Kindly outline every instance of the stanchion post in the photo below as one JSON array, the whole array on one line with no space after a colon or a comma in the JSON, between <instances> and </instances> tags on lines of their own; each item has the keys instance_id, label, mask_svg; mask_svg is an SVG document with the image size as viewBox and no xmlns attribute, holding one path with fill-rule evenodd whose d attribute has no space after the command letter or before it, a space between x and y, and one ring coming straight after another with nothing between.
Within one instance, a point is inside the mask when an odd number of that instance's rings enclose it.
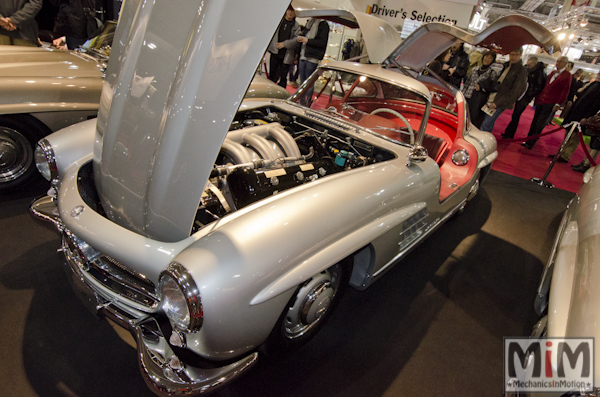
<instances>
[{"instance_id":1,"label":"stanchion post","mask_svg":"<svg viewBox=\"0 0 600 397\"><path fill-rule=\"evenodd\" d=\"M572 122L571 127L564 139L558 151L553 158L546 172L542 178L531 178L530 181L542 186L549 188L554 188L554 185L551 183L546 181L547 178L559 157L562 153L566 144L574 132L576 128L579 128L579 122Z\"/></svg>"}]
</instances>

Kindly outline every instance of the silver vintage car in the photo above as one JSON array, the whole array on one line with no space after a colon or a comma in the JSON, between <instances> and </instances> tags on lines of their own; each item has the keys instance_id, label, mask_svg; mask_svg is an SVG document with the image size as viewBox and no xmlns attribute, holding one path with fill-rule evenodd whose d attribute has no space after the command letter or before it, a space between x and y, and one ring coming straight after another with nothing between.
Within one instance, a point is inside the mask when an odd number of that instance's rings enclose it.
<instances>
[{"instance_id":1,"label":"silver vintage car","mask_svg":"<svg viewBox=\"0 0 600 397\"><path fill-rule=\"evenodd\" d=\"M0 46L0 83L2 87L0 91L0 192L10 190L29 181L36 173L34 162L34 149L38 140L51 133L65 127L96 116L102 85L102 70L106 67L116 23L108 21L103 32L86 46L74 51L45 48L10 46Z\"/></svg>"},{"instance_id":2,"label":"silver vintage car","mask_svg":"<svg viewBox=\"0 0 600 397\"><path fill-rule=\"evenodd\" d=\"M66 267L76 292L91 310L129 329L136 339L141 372L151 390L159 395L193 395L211 391L244 373L263 354L281 354L308 341L326 321L347 286L363 291L473 198L497 154L495 137L471 126L462 94L429 74L421 74L427 62L457 40L494 47L505 54L524 42L552 46L555 38L544 28L525 18L502 20L477 37L445 24L425 25L402 43L397 30L380 19L359 12L339 10L297 10L299 16L325 17L361 28L371 63L331 62L319 68L290 99L243 100L246 89L288 3L274 0L209 2L190 0L173 7L171 1L131 1L124 2L104 85L98 117L57 132L40 141L36 150L37 167L53 185L49 195L34 202L31 213L54 224L61 234Z\"/></svg>"},{"instance_id":3,"label":"silver vintage car","mask_svg":"<svg viewBox=\"0 0 600 397\"><path fill-rule=\"evenodd\" d=\"M600 212L600 167L596 166L587 170L583 177L583 182L576 196L572 199L562 217L550 256L545 266L534 303L535 311L542 316L539 322L534 326L532 337L580 338L587 337L595 338L594 350L591 355L595 360L593 378L595 383L588 387L576 388L564 395L573 395L596 396L600 391L600 366L597 361L600 356L600 322L598 310L600 302L600 290L596 287L599 276L596 272L600 265L600 240L599 236ZM559 362L557 352L553 351L552 361L554 372ZM550 397L557 393L547 393Z\"/></svg>"}]
</instances>

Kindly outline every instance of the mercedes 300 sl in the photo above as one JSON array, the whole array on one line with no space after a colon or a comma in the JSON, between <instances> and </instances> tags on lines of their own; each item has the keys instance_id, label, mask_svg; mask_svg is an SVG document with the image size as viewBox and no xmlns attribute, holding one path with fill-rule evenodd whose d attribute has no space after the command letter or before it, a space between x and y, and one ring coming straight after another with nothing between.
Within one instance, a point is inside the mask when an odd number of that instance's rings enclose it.
<instances>
[{"instance_id":1,"label":"mercedes 300 sl","mask_svg":"<svg viewBox=\"0 0 600 397\"><path fill-rule=\"evenodd\" d=\"M319 68L290 99L242 100L248 84L288 4L275 0L210 2L191 0L173 5L168 1L133 1L124 2L103 87L98 118L63 129L40 141L36 150L37 167L52 184L51 192L31 205L33 214L53 223L62 235L62 253L75 290L95 313L106 316L131 331L136 339L141 372L150 388L159 395L190 395L211 391L244 373L262 353L279 354L307 342L327 320L347 285L363 291L473 198L497 154L495 137L470 125L463 95L425 71L427 63L458 39L507 53L526 42L550 47L555 41L549 32L529 19L509 16L476 37L447 24L427 24L401 43L397 30L380 19L355 11L298 10L298 15L328 18L361 29L371 64L333 61Z\"/></svg>"}]
</instances>

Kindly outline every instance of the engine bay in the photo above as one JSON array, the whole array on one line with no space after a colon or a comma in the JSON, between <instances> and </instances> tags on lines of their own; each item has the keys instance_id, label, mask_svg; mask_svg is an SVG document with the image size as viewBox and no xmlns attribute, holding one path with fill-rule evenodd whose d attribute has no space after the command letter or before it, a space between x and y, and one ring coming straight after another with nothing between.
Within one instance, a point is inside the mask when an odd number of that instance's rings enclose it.
<instances>
[{"instance_id":1,"label":"engine bay","mask_svg":"<svg viewBox=\"0 0 600 397\"><path fill-rule=\"evenodd\" d=\"M228 214L260 200L291 188L315 181L326 176L394 158L394 154L343 132L347 125L336 120L336 116L329 116L323 112L306 113L308 117L299 117L276 108L264 107L237 114L222 146L200 201L193 227L192 233Z\"/></svg>"}]
</instances>

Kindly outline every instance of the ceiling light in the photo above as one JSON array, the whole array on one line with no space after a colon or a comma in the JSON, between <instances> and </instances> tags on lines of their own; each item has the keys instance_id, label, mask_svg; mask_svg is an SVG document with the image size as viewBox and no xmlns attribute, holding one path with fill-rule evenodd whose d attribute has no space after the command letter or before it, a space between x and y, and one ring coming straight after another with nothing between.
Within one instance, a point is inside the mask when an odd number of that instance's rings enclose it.
<instances>
[{"instance_id":1,"label":"ceiling light","mask_svg":"<svg viewBox=\"0 0 600 397\"><path fill-rule=\"evenodd\" d=\"M574 39L575 35L574 34L570 34L569 37L569 39Z\"/></svg>"},{"instance_id":2,"label":"ceiling light","mask_svg":"<svg viewBox=\"0 0 600 397\"><path fill-rule=\"evenodd\" d=\"M584 27L588 24L588 20L587 18L583 18L580 23L580 26Z\"/></svg>"},{"instance_id":3,"label":"ceiling light","mask_svg":"<svg viewBox=\"0 0 600 397\"><path fill-rule=\"evenodd\" d=\"M594 52L597 52L597 48L595 46L593 49Z\"/></svg>"},{"instance_id":4,"label":"ceiling light","mask_svg":"<svg viewBox=\"0 0 600 397\"><path fill-rule=\"evenodd\" d=\"M563 40L565 37L566 36L565 33L561 33L558 37L558 40Z\"/></svg>"}]
</instances>

